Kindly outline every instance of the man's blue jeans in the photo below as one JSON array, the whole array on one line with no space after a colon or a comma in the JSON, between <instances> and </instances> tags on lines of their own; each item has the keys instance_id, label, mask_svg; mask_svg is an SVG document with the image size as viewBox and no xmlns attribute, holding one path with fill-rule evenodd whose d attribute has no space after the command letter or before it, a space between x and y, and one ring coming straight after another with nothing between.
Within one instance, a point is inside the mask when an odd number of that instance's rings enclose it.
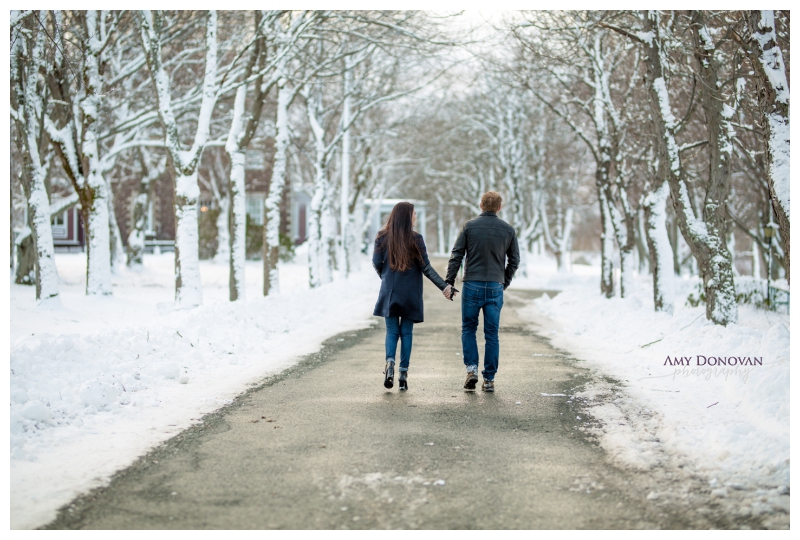
<instances>
[{"instance_id":1,"label":"man's blue jeans","mask_svg":"<svg viewBox=\"0 0 800 540\"><path fill-rule=\"evenodd\" d=\"M466 366L478 366L479 358L476 335L480 311L483 310L484 318L484 324L485 346L483 379L492 381L498 368L499 358L499 330L500 314L503 304L503 283L470 281L462 283L462 339L463 359Z\"/></svg>"},{"instance_id":2,"label":"man's blue jeans","mask_svg":"<svg viewBox=\"0 0 800 540\"><path fill-rule=\"evenodd\" d=\"M412 348L412 339L414 322L412 320L398 317L385 317L386 327L386 337L385 341L386 355L386 361L395 361L398 340L401 340L401 347L399 371L407 371L409 366L410 356Z\"/></svg>"}]
</instances>

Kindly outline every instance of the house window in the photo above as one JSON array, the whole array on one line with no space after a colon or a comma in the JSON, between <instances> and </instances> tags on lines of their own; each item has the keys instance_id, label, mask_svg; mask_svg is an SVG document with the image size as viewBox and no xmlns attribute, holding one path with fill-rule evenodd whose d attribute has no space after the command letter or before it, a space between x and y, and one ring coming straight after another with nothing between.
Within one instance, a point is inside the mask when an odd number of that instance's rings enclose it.
<instances>
[{"instance_id":1,"label":"house window","mask_svg":"<svg viewBox=\"0 0 800 540\"><path fill-rule=\"evenodd\" d=\"M264 223L263 218L263 207L265 198L265 194L248 194L246 197L246 212L254 224L261 226Z\"/></svg>"},{"instance_id":2,"label":"house window","mask_svg":"<svg viewBox=\"0 0 800 540\"><path fill-rule=\"evenodd\" d=\"M265 166L265 158L263 150L259 149L247 149L245 156L245 168L248 170L264 170Z\"/></svg>"},{"instance_id":3,"label":"house window","mask_svg":"<svg viewBox=\"0 0 800 540\"><path fill-rule=\"evenodd\" d=\"M67 224L67 210L52 217L52 222L51 220L53 239L66 239L68 235Z\"/></svg>"}]
</instances>

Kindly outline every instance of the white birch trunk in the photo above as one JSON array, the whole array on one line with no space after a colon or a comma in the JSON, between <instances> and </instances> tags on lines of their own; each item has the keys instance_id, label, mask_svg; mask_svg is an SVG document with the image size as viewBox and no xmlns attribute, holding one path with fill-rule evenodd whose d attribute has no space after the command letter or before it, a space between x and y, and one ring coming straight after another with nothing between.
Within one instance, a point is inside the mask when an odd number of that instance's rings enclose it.
<instances>
[{"instance_id":1,"label":"white birch trunk","mask_svg":"<svg viewBox=\"0 0 800 540\"><path fill-rule=\"evenodd\" d=\"M215 263L224 263L229 262L230 256L229 210L230 200L227 195L218 199L218 203L220 211L216 219L217 235L217 247L214 258Z\"/></svg>"},{"instance_id":2,"label":"white birch trunk","mask_svg":"<svg viewBox=\"0 0 800 540\"><path fill-rule=\"evenodd\" d=\"M192 175L175 178L175 259L176 305L180 308L195 307L202 304L202 293L199 266L199 236L198 232L199 200L200 191L197 180L197 170Z\"/></svg>"},{"instance_id":3,"label":"white birch trunk","mask_svg":"<svg viewBox=\"0 0 800 540\"><path fill-rule=\"evenodd\" d=\"M750 11L748 22L752 34L750 38L753 49L750 53L756 72L756 81L759 88L759 99L767 153L767 178L773 207L779 223L785 264L788 278L790 267L790 116L790 90L782 52L778 44L775 28L774 11L770 10Z\"/></svg>"},{"instance_id":4,"label":"white birch trunk","mask_svg":"<svg viewBox=\"0 0 800 540\"><path fill-rule=\"evenodd\" d=\"M540 211L542 226L542 234L545 242L553 252L556 258L558 272L566 272L570 269L567 261L570 257L569 252L571 244L571 238L574 209L569 208L562 212L560 208L560 195L557 203L558 209L556 218L557 230L555 235L551 234L550 228L548 223L544 201L540 203L541 208Z\"/></svg>"},{"instance_id":5,"label":"white birch trunk","mask_svg":"<svg viewBox=\"0 0 800 540\"><path fill-rule=\"evenodd\" d=\"M113 292L111 287L110 206L108 184L104 177L97 138L102 92L102 80L100 75L99 60L102 47L97 30L97 12L90 10L85 12L86 34L78 36L81 52L83 86L77 95L71 95L68 91L64 96L72 105L68 122L61 129L57 129L51 118L46 115L43 120L51 140L61 150L63 167L68 170L81 201L83 221L86 227L87 257L86 295L109 295ZM58 25L61 15L57 11L54 16Z\"/></svg>"},{"instance_id":6,"label":"white birch trunk","mask_svg":"<svg viewBox=\"0 0 800 540\"><path fill-rule=\"evenodd\" d=\"M33 234L36 256L36 295L37 303L60 304L59 296L58 279L54 256L54 248L49 206L42 167L34 165L31 171L30 193L28 197L28 206L30 214L30 224ZM29 136L28 147L33 149L31 157L33 163L38 164L38 150L35 139Z\"/></svg>"},{"instance_id":7,"label":"white birch trunk","mask_svg":"<svg viewBox=\"0 0 800 540\"><path fill-rule=\"evenodd\" d=\"M98 148L94 131L94 123L87 130L83 147L83 155L89 158L89 173L87 179L88 192L93 195L89 209L83 208L83 214L87 225L86 229L87 255L87 272L86 295L112 295L111 278L111 261L109 215L108 184L101 174L98 156Z\"/></svg>"},{"instance_id":8,"label":"white birch trunk","mask_svg":"<svg viewBox=\"0 0 800 540\"><path fill-rule=\"evenodd\" d=\"M283 78L279 83L277 112L276 119L275 154L269 193L265 201L265 209L266 221L264 229L263 255L264 267L264 279L263 292L264 296L279 293L279 277L278 272L280 216L281 202L286 180L287 162L287 150L290 140L288 112L292 91L287 80Z\"/></svg>"},{"instance_id":9,"label":"white birch trunk","mask_svg":"<svg viewBox=\"0 0 800 540\"><path fill-rule=\"evenodd\" d=\"M631 251L624 249L624 244L623 247L619 249L620 261L620 298L626 298L632 291L632 283L635 261Z\"/></svg>"},{"instance_id":10,"label":"white birch trunk","mask_svg":"<svg viewBox=\"0 0 800 540\"><path fill-rule=\"evenodd\" d=\"M322 259L324 255L323 250L324 245L322 239L322 203L326 190L315 182L315 190L311 200L308 223L309 231L307 240L308 244L309 284L310 288L315 288L322 285L321 270Z\"/></svg>"},{"instance_id":11,"label":"white birch trunk","mask_svg":"<svg viewBox=\"0 0 800 540\"><path fill-rule=\"evenodd\" d=\"M127 263L129 267L141 268L143 261L143 255L145 247L145 229L148 198L146 193L140 193L134 198L132 211L133 221L133 225L127 240L128 252Z\"/></svg>"},{"instance_id":12,"label":"white birch trunk","mask_svg":"<svg viewBox=\"0 0 800 540\"><path fill-rule=\"evenodd\" d=\"M709 130L712 164L712 171L709 190L706 195L704 215L702 219L695 216L685 179L681 175L681 159L675 136L677 122L671 110L671 104L665 78L668 69L662 62L666 40L661 38L660 13L656 11L647 11L644 17L647 38L643 40L647 53L647 75L652 110L660 141L659 150L660 176L665 177L669 185L673 204L681 231L694 256L694 261L700 268L706 296L706 317L717 324L726 325L738 321L738 307L736 303L730 256L726 249L719 218L727 195L714 171L724 161L721 157L715 164L715 152L730 153L720 142L722 137L728 137L728 133L721 133L720 138L714 139L711 128L715 128L715 108L723 108L721 103L713 103L708 91L704 92L703 99ZM707 82L717 75L711 72L700 73L701 80L712 93L717 91L717 85ZM696 54L706 54L709 49L696 49ZM716 192L711 194L711 185Z\"/></svg>"},{"instance_id":13,"label":"white birch trunk","mask_svg":"<svg viewBox=\"0 0 800 540\"><path fill-rule=\"evenodd\" d=\"M438 251L443 254L449 252L449 248L446 244L445 239L445 230L443 216L444 209L440 204L439 209L436 217L437 229L437 233Z\"/></svg>"},{"instance_id":14,"label":"white birch trunk","mask_svg":"<svg viewBox=\"0 0 800 540\"><path fill-rule=\"evenodd\" d=\"M239 140L244 128L244 111L247 94L247 85L242 85L237 90L235 99L231 126L225 148L229 158L230 166L228 185L228 207L224 211L225 223L225 228L228 235L225 239L228 244L225 251L229 259L229 301L244 299L245 293L246 231L246 150L240 147ZM222 245L222 237L218 244L218 256Z\"/></svg>"},{"instance_id":15,"label":"white birch trunk","mask_svg":"<svg viewBox=\"0 0 800 540\"><path fill-rule=\"evenodd\" d=\"M329 183L329 191L323 202L322 217L322 237L323 241L322 245L325 252L321 253L320 276L322 283L329 283L333 281L333 274L337 267L337 258L336 233L338 225L333 206L331 202L335 196L335 192L333 183Z\"/></svg>"},{"instance_id":16,"label":"white birch trunk","mask_svg":"<svg viewBox=\"0 0 800 540\"><path fill-rule=\"evenodd\" d=\"M355 202L353 213L350 214L350 218L348 230L349 234L348 247L348 261L350 273L358 272L360 267L358 255L363 246L363 235L359 233L363 230L364 206L363 197L359 196ZM423 224L420 220L418 223L419 231L424 235Z\"/></svg>"},{"instance_id":17,"label":"white birch trunk","mask_svg":"<svg viewBox=\"0 0 800 540\"><path fill-rule=\"evenodd\" d=\"M231 166L229 182L229 208L225 215L229 220L230 229L229 234L229 297L231 301L245 299L245 272L246 250L246 181L245 172L246 152L241 150L229 153Z\"/></svg>"},{"instance_id":18,"label":"white birch trunk","mask_svg":"<svg viewBox=\"0 0 800 540\"><path fill-rule=\"evenodd\" d=\"M349 245L351 241L350 234L351 228L349 210L350 186L350 162L351 140L349 125L351 120L351 101L350 94L352 75L346 59L345 61L344 84L344 100L342 114L342 125L343 129L342 142L341 181L340 197L341 196L340 211L341 267L342 277L346 278L350 271L350 250Z\"/></svg>"},{"instance_id":19,"label":"white birch trunk","mask_svg":"<svg viewBox=\"0 0 800 540\"><path fill-rule=\"evenodd\" d=\"M206 50L201 102L193 144L189 151L183 151L177 122L173 112L170 94L170 79L162 64L160 36L154 23L154 14L148 11L139 12L140 31L145 54L157 95L159 114L164 131L166 145L172 159L175 200L174 204L176 232L175 247L175 296L176 308L180 309L196 307L202 303L202 294L199 267L198 209L199 189L197 178L197 169L202 151L208 139L212 112L216 103L218 87L217 76L217 12L212 10L208 14L206 24Z\"/></svg>"},{"instance_id":20,"label":"white birch trunk","mask_svg":"<svg viewBox=\"0 0 800 540\"><path fill-rule=\"evenodd\" d=\"M752 274L754 278L760 279L762 274L761 267L761 259L760 248L759 243L754 240L750 240L752 241L751 253L752 259Z\"/></svg>"},{"instance_id":21,"label":"white birch trunk","mask_svg":"<svg viewBox=\"0 0 800 540\"><path fill-rule=\"evenodd\" d=\"M107 181L108 204L109 226L110 243L109 247L110 251L110 261L112 273L125 266L125 250L122 241L121 234L116 216L113 192L110 182Z\"/></svg>"},{"instance_id":22,"label":"white birch trunk","mask_svg":"<svg viewBox=\"0 0 800 540\"><path fill-rule=\"evenodd\" d=\"M456 222L453 208L451 206L448 210L449 222L449 241L448 243L451 248L455 245L457 239L460 232L460 228Z\"/></svg>"},{"instance_id":23,"label":"white birch trunk","mask_svg":"<svg viewBox=\"0 0 800 540\"><path fill-rule=\"evenodd\" d=\"M140 148L142 166L145 170L146 175L140 182L139 191L132 204L131 215L132 228L127 240L127 266L141 268L143 262L148 221L148 214L151 203L151 197L153 186L166 163L166 155L157 163L153 163L149 158L149 152Z\"/></svg>"},{"instance_id":24,"label":"white birch trunk","mask_svg":"<svg viewBox=\"0 0 800 540\"><path fill-rule=\"evenodd\" d=\"M735 264L736 256L735 241L735 237L733 229L729 233L726 244L729 246L729 250L731 257L731 269L734 276L739 276L740 274L737 269Z\"/></svg>"},{"instance_id":25,"label":"white birch trunk","mask_svg":"<svg viewBox=\"0 0 800 540\"><path fill-rule=\"evenodd\" d=\"M640 274L651 273L650 266L650 255L646 245L647 234L645 228L645 224L646 220L643 206L640 206L637 212L637 237L638 235L637 244L640 245L639 251L638 266ZM664 226L666 227L666 222Z\"/></svg>"},{"instance_id":26,"label":"white birch trunk","mask_svg":"<svg viewBox=\"0 0 800 540\"><path fill-rule=\"evenodd\" d=\"M22 134L22 142L26 172L23 185L27 199L30 226L33 237L35 252L35 270L36 300L39 305L44 303L60 305L57 270L55 264L49 200L45 185L46 172L39 153L39 116L42 106L38 90L39 74L43 59L45 39L45 33L39 30L34 41L27 36L20 36L11 56L12 64L12 76L19 75L14 81L20 108L18 121ZM17 64L27 44L28 48L27 64L22 72L17 71ZM39 12L42 19L46 17L46 12Z\"/></svg>"},{"instance_id":27,"label":"white birch trunk","mask_svg":"<svg viewBox=\"0 0 800 540\"><path fill-rule=\"evenodd\" d=\"M649 248L653 278L654 310L672 314L674 310L674 277L672 248L668 237L666 221L666 203L669 196L669 184L663 180L661 186L647 195L643 203L646 224L645 228L647 243Z\"/></svg>"},{"instance_id":28,"label":"white birch trunk","mask_svg":"<svg viewBox=\"0 0 800 540\"><path fill-rule=\"evenodd\" d=\"M567 272L571 270L571 236L572 232L574 211L573 208L567 208L564 214L563 221L563 226L560 237L556 239L562 259L558 269L561 272Z\"/></svg>"},{"instance_id":29,"label":"white birch trunk","mask_svg":"<svg viewBox=\"0 0 800 540\"><path fill-rule=\"evenodd\" d=\"M331 186L328 177L328 163L331 147L326 146L322 115L322 90L321 83L317 82L312 90L305 93L307 108L307 115L314 139L315 149L314 168L315 166L314 190L310 204L308 221L309 231L307 240L309 253L309 286L313 288L318 287L332 280L332 262L328 244L331 234L328 224L331 218L330 197Z\"/></svg>"},{"instance_id":30,"label":"white birch trunk","mask_svg":"<svg viewBox=\"0 0 800 540\"><path fill-rule=\"evenodd\" d=\"M613 227L612 229L610 214L603 188L599 188L598 193L601 215L601 293L610 298L614 296L613 263L611 258L614 248Z\"/></svg>"}]
</instances>

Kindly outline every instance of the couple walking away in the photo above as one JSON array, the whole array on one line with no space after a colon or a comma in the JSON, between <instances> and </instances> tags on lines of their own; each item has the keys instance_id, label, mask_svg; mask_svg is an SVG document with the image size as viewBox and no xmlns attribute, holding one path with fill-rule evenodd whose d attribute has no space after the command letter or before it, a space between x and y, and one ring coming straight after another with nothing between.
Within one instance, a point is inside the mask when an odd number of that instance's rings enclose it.
<instances>
[{"instance_id":1,"label":"couple walking away","mask_svg":"<svg viewBox=\"0 0 800 540\"><path fill-rule=\"evenodd\" d=\"M462 282L462 340L463 358L467 373L464 389L475 390L478 379L479 356L476 335L481 309L484 317L485 348L482 390L494 392L494 380L499 361L499 328L500 314L503 304L503 292L509 285L520 262L518 243L514 228L496 216L502 205L502 198L497 192L489 191L482 196L480 206L482 213L477 217L465 223L452 249L445 280L431 267L422 235L413 231L417 217L413 204L406 202L398 203L393 209L386 224L378 233L375 242L372 263L381 279L380 291L373 315L386 318L386 360L384 383L385 388L393 388L397 346L400 341L399 390L408 390L408 372L412 346L413 326L424 321L422 276L423 274L441 290L445 298L452 301L459 291L454 286L456 276L466 254L465 267Z\"/></svg>"}]
</instances>

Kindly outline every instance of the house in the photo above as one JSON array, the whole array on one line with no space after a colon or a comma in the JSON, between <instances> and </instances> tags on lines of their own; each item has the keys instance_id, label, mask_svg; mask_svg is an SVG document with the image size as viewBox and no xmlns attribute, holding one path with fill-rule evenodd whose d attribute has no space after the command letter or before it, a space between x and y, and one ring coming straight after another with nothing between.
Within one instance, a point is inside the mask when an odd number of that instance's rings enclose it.
<instances>
[{"instance_id":1,"label":"house","mask_svg":"<svg viewBox=\"0 0 800 540\"><path fill-rule=\"evenodd\" d=\"M51 221L54 249L56 253L68 253L83 252L85 249L85 238L84 231L80 214L80 205L74 204L51 216Z\"/></svg>"},{"instance_id":2,"label":"house","mask_svg":"<svg viewBox=\"0 0 800 540\"><path fill-rule=\"evenodd\" d=\"M282 202L282 210L280 232L290 238L295 245L302 244L307 239L308 229L308 219L311 196L299 185L293 185L286 193ZM246 196L246 212L252 223L262 227L264 223L264 206L267 193L259 191L247 191Z\"/></svg>"}]
</instances>

